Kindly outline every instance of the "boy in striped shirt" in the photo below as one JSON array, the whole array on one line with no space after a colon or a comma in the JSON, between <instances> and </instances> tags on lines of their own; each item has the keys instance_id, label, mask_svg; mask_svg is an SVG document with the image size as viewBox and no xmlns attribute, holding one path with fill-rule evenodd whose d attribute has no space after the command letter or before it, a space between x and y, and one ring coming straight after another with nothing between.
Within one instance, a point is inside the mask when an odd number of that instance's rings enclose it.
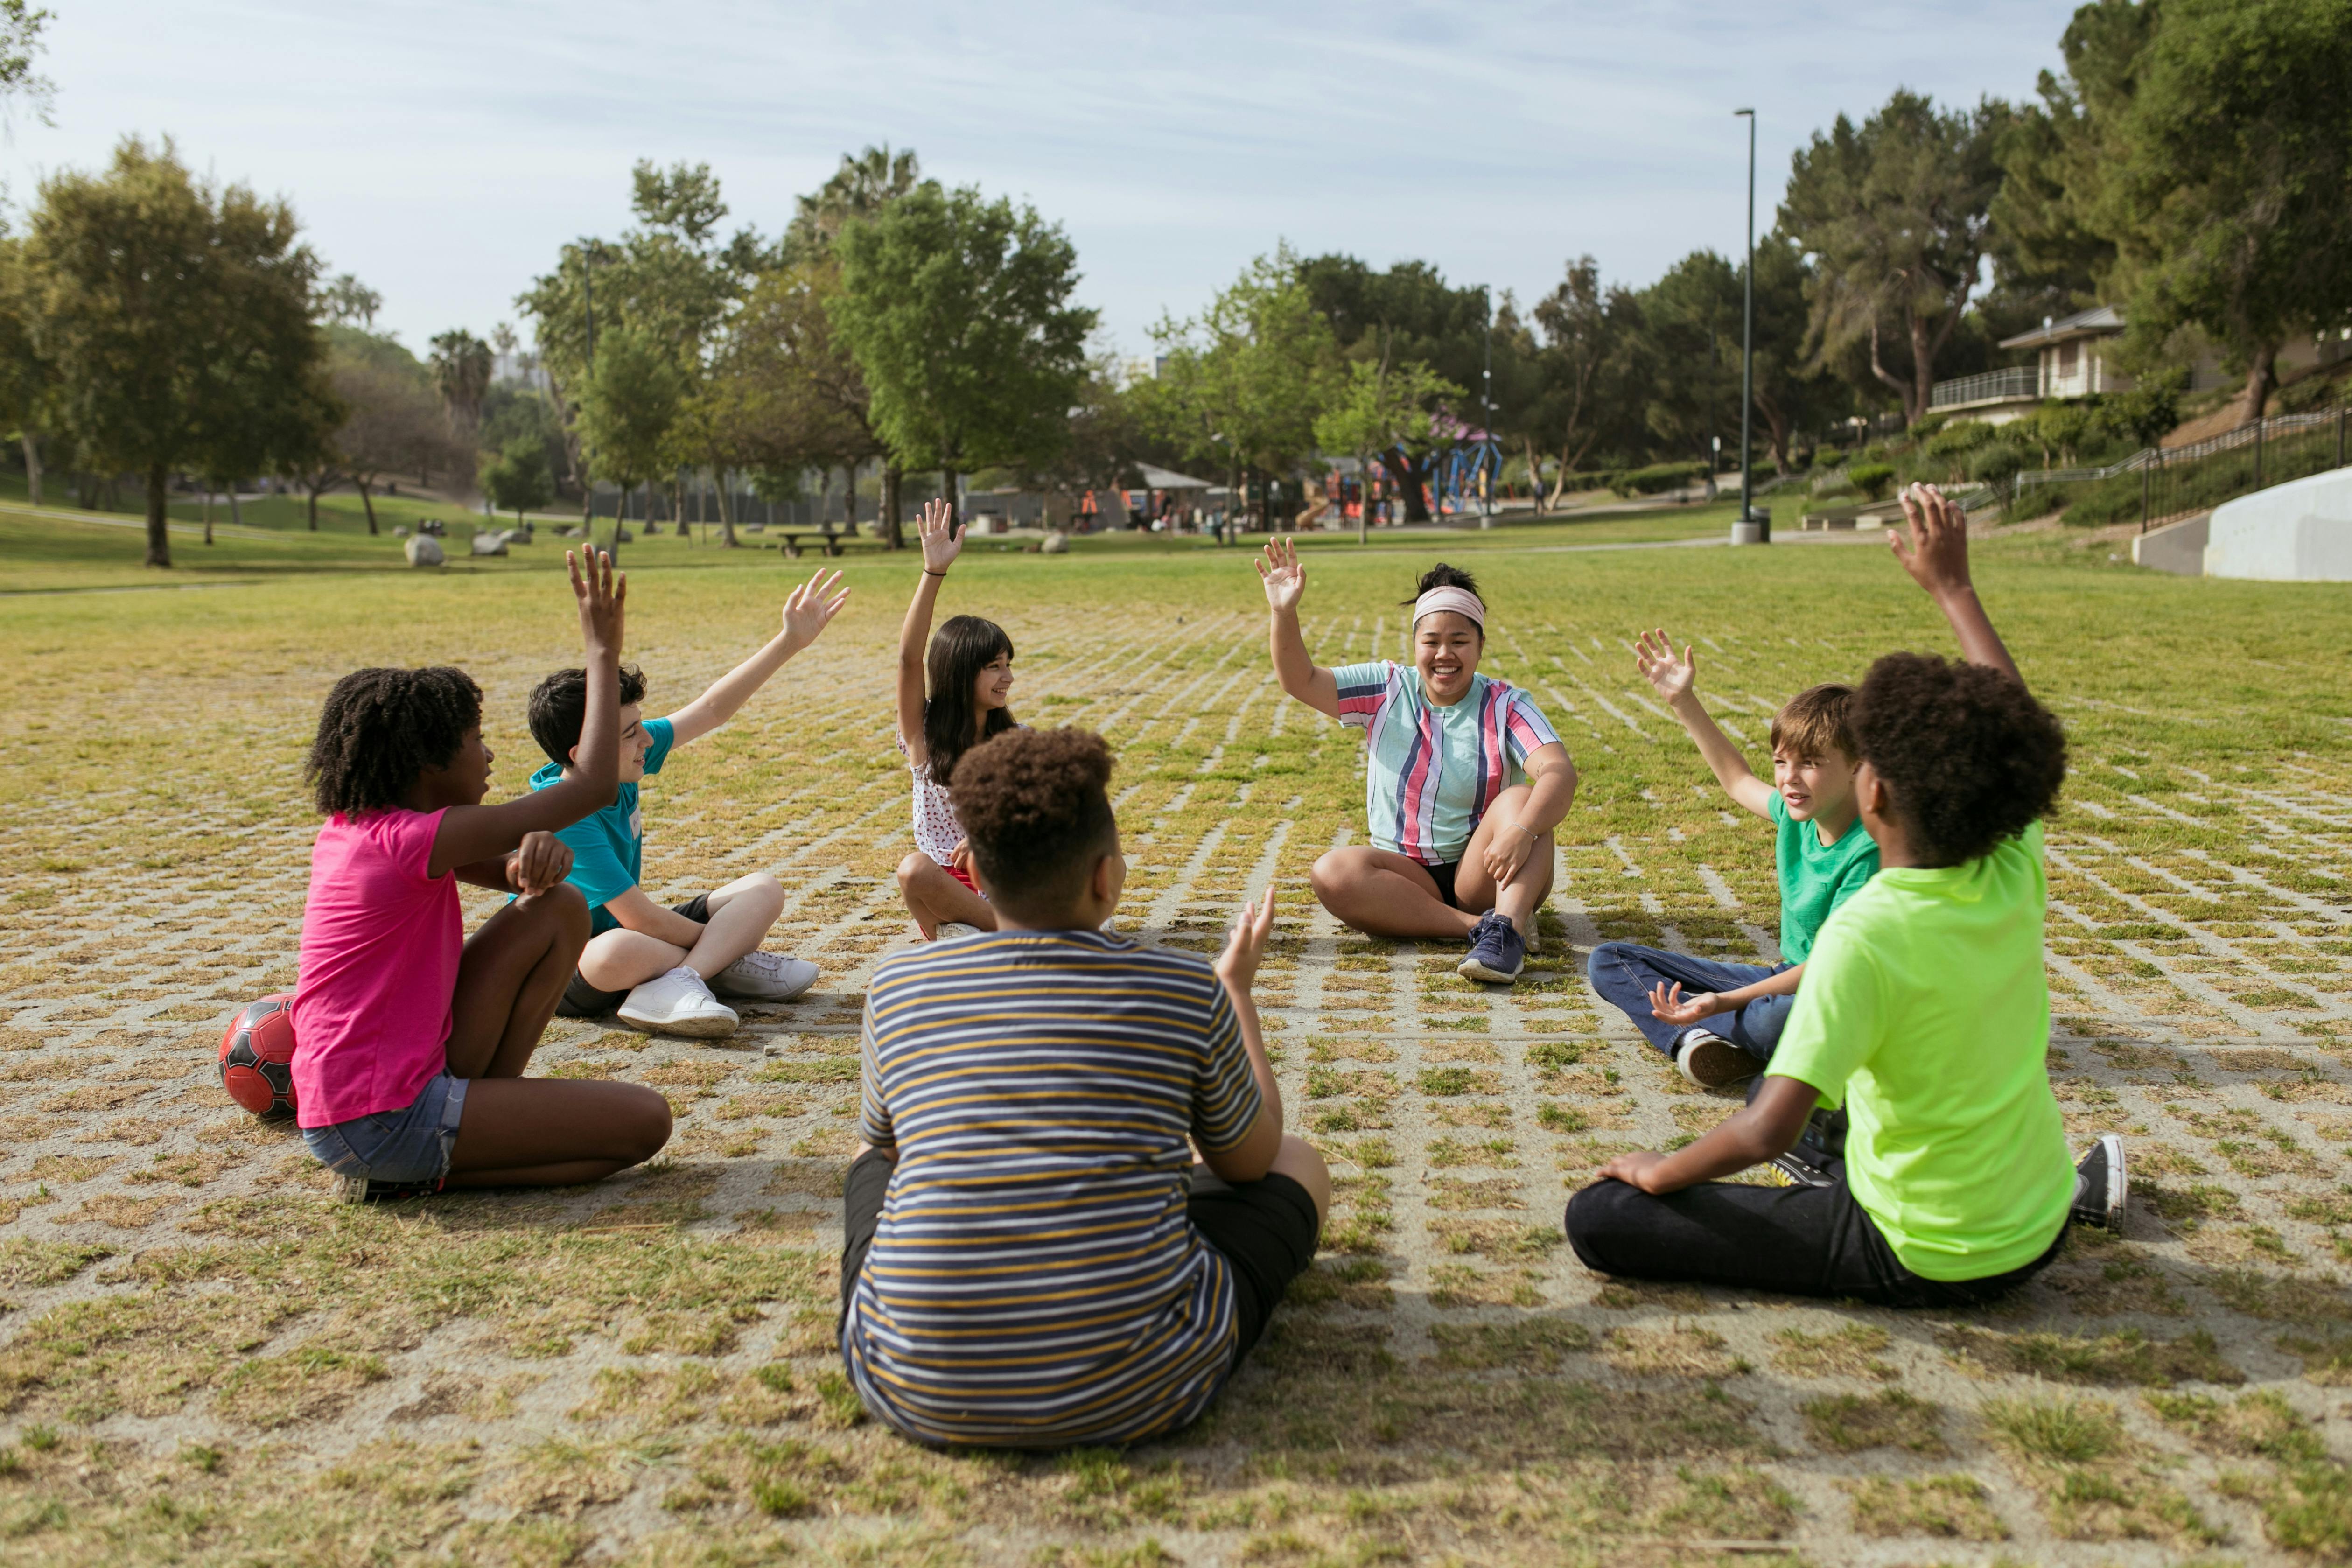
<instances>
[{"instance_id":1,"label":"boy in striped shirt","mask_svg":"<svg viewBox=\"0 0 2352 1568\"><path fill-rule=\"evenodd\" d=\"M924 1444L1041 1448L1131 1442L1167 1434L1198 1416L1260 1334L1289 1281L1311 1263L1328 1202L1328 1173L1315 1149L1286 1132L1249 989L1272 923L1271 895L1246 910L1218 963L1104 933L1127 870L1105 788L1113 761L1100 737L1084 731L1017 730L976 746L957 763L956 807L1000 929L892 954L869 987L863 1038L862 1146L845 1181L841 1345L850 1376L875 1416Z\"/></svg>"}]
</instances>

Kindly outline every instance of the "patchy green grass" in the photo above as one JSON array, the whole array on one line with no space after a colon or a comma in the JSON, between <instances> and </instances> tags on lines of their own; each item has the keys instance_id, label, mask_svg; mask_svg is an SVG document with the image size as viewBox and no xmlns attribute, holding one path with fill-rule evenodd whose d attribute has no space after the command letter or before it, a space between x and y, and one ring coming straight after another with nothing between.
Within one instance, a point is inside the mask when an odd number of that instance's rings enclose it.
<instances>
[{"instance_id":1,"label":"patchy green grass","mask_svg":"<svg viewBox=\"0 0 2352 1568\"><path fill-rule=\"evenodd\" d=\"M2352 820L2352 589L2156 579L2063 535L2017 535L1981 549L1979 584L2031 678L2069 725L2074 769L2051 836L2052 1073L2073 1136L2120 1130L2134 1153L2134 1202L2119 1235L2083 1233L2037 1282L1984 1312L1916 1315L1593 1276L1563 1243L1559 1205L1613 1152L1691 1134L1722 1115L1589 995L1580 966L1595 940L1664 942L1743 959L1778 925L1769 833L1726 804L1629 666L1631 633L1658 624L1701 647L1702 694L1757 760L1775 705L1893 647L1948 647L1933 615L1876 548L1632 549L1721 530L1704 510L1353 542L1314 538L1307 631L1326 663L1398 655L1411 575L1442 553L1473 564L1496 613L1486 668L1536 693L1581 770L1541 952L1509 993L1461 984L1450 947L1354 939L1313 911L1314 857L1363 824L1354 739L1276 698L1263 671L1263 602L1242 550L1145 537L1087 541L1057 559L973 548L945 607L997 617L1016 640L1021 717L1107 731L1130 868L1123 926L1203 949L1249 889L1275 889L1279 926L1260 989L1292 1122L1323 1141L1338 1182L1323 1252L1199 1426L1129 1455L934 1455L866 1420L833 1348L840 1180L855 1139L856 1035L866 974L906 937L890 872L908 844L905 769L888 742L891 645L913 563L854 546L845 616L725 730L681 753L647 792L649 890L670 899L766 868L791 899L772 945L818 961L819 985L715 1047L560 1022L532 1070L647 1083L672 1100L679 1131L656 1166L576 1193L485 1194L357 1211L335 1207L297 1138L229 1110L209 1067L227 1012L292 982L310 837L299 760L326 686L354 664L460 662L482 682L499 790L530 770L522 695L577 647L554 542L419 574L340 518L315 536L272 515L144 574L134 529L0 510L0 602L13 673L0 922L0 1557L11 1563L1471 1563L1934 1561L2004 1550L2088 1568L2126 1551L2201 1552L2222 1528L2200 1500L2230 1499L2241 1552L2345 1555L2347 1488L2315 1421L2352 1376L2352 1300L2335 1279L2346 1228ZM630 646L659 709L682 702L766 637L798 562L664 536L630 544Z\"/></svg>"}]
</instances>

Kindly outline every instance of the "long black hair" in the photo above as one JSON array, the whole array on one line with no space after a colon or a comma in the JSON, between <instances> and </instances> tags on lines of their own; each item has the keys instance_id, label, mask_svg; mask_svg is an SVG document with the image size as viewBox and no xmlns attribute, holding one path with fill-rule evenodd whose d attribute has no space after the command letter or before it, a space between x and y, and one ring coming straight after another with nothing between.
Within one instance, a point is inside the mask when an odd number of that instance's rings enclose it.
<instances>
[{"instance_id":1,"label":"long black hair","mask_svg":"<svg viewBox=\"0 0 2352 1568\"><path fill-rule=\"evenodd\" d=\"M1002 627L984 618L969 615L951 617L936 630L926 655L929 695L925 706L924 734L930 777L935 784L947 787L956 761L978 742L1016 727L1008 709L989 710L983 729L976 740L974 689L980 673L999 656L1012 658L1014 646Z\"/></svg>"},{"instance_id":2,"label":"long black hair","mask_svg":"<svg viewBox=\"0 0 2352 1568\"><path fill-rule=\"evenodd\" d=\"M425 770L446 767L457 753L467 731L479 724L481 690L467 673L451 666L417 668L372 668L354 671L339 679L327 698L305 768L320 813L354 815L397 805Z\"/></svg>"}]
</instances>

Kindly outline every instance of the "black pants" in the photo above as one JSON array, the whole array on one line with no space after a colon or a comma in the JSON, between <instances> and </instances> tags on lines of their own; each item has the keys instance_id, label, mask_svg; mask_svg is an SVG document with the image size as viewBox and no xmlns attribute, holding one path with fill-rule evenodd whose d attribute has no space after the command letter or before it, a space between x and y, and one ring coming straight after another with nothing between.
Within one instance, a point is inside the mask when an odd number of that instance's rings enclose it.
<instances>
[{"instance_id":1,"label":"black pants","mask_svg":"<svg viewBox=\"0 0 2352 1568\"><path fill-rule=\"evenodd\" d=\"M1843 1181L1827 1187L1777 1187L1708 1182L1657 1196L1613 1179L1596 1182L1573 1195L1564 1216L1568 1238L1580 1259L1591 1269L1621 1277L1766 1289L1797 1295L1855 1300L1889 1307L1961 1308L1996 1299L2022 1283L2051 1261L2063 1241L2063 1226L2041 1258L2008 1272L1964 1281L1928 1280L1907 1270Z\"/></svg>"},{"instance_id":2,"label":"black pants","mask_svg":"<svg viewBox=\"0 0 2352 1568\"><path fill-rule=\"evenodd\" d=\"M626 997L629 990L605 991L591 985L576 969L556 1007L557 1016L576 1018L593 1018L612 1013ZM699 894L672 907L673 911L702 925L709 923L709 894Z\"/></svg>"},{"instance_id":3,"label":"black pants","mask_svg":"<svg viewBox=\"0 0 2352 1568\"><path fill-rule=\"evenodd\" d=\"M1188 1215L1197 1232L1228 1261L1234 1284L1237 1360L1255 1345L1289 1283L1311 1265L1319 1241L1319 1220L1311 1196L1292 1178L1276 1173L1239 1185L1226 1184L1196 1164L1191 1173ZM871 1149L853 1162L845 1181L840 1296L844 1319L875 1236L895 1163L886 1152Z\"/></svg>"}]
</instances>

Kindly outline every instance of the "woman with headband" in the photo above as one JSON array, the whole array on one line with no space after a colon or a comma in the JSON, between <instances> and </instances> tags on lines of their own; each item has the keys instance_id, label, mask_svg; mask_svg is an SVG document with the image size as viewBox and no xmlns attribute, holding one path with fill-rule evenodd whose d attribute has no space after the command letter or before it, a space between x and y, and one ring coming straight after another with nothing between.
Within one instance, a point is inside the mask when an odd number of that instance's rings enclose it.
<instances>
[{"instance_id":1,"label":"woman with headband","mask_svg":"<svg viewBox=\"0 0 2352 1568\"><path fill-rule=\"evenodd\" d=\"M1487 612L1470 574L1441 563L1422 577L1412 606L1411 666L1381 660L1328 668L1314 665L1298 624L1305 574L1292 541L1276 540L1257 563L1271 610L1273 667L1286 692L1333 719L1367 731L1367 806L1371 844L1330 849L1313 867L1317 897L1336 918L1367 934L1400 938L1456 938L1470 944L1457 973L1478 981L1515 981L1536 934L1535 915L1554 880L1553 831L1570 810L1576 784L1574 765L1547 721L1526 692L1478 673Z\"/></svg>"}]
</instances>

